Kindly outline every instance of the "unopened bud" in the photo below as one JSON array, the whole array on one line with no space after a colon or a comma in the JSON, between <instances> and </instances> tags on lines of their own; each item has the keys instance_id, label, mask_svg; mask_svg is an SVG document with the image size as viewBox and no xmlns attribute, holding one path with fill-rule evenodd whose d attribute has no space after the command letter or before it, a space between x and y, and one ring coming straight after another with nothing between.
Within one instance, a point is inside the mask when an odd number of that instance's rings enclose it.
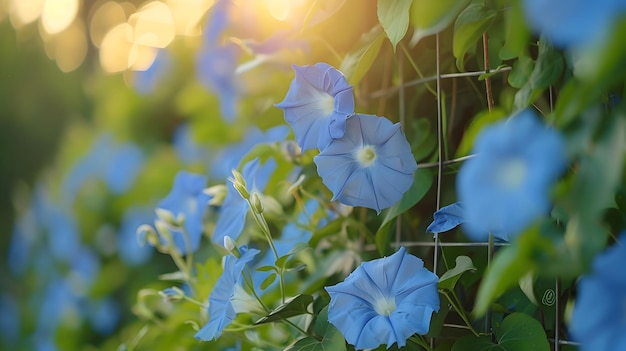
<instances>
[{"instance_id":1,"label":"unopened bud","mask_svg":"<svg viewBox=\"0 0 626 351\"><path fill-rule=\"evenodd\" d=\"M168 288L161 291L159 291L159 293L162 297L168 301L178 301L183 299L185 295L184 291L178 287L173 286L175 287Z\"/></svg>"},{"instance_id":2,"label":"unopened bud","mask_svg":"<svg viewBox=\"0 0 626 351\"><path fill-rule=\"evenodd\" d=\"M140 245L143 246L147 243L155 247L160 244L159 241L158 235L152 226L147 224L143 224L137 228L136 235L137 235L137 239Z\"/></svg>"},{"instance_id":3,"label":"unopened bud","mask_svg":"<svg viewBox=\"0 0 626 351\"><path fill-rule=\"evenodd\" d=\"M263 206L259 195L257 192L253 192L251 200L251 202L253 206L255 211L260 214L261 213L263 213Z\"/></svg>"},{"instance_id":4,"label":"unopened bud","mask_svg":"<svg viewBox=\"0 0 626 351\"><path fill-rule=\"evenodd\" d=\"M176 227L180 226L182 221L184 220L184 216L181 212L176 218L173 213L165 209L160 208L156 208L155 211L158 217L158 218L171 225L172 226Z\"/></svg>"},{"instance_id":5,"label":"unopened bud","mask_svg":"<svg viewBox=\"0 0 626 351\"><path fill-rule=\"evenodd\" d=\"M250 199L250 195L247 189L246 188L245 184L239 183L235 180L234 182L233 180L233 186L242 197L243 198L247 200Z\"/></svg>"},{"instance_id":6,"label":"unopened bud","mask_svg":"<svg viewBox=\"0 0 626 351\"><path fill-rule=\"evenodd\" d=\"M224 247L234 256L238 258L242 255L241 254L235 243L231 237L225 235L224 240Z\"/></svg>"},{"instance_id":7,"label":"unopened bud","mask_svg":"<svg viewBox=\"0 0 626 351\"><path fill-rule=\"evenodd\" d=\"M227 188L225 184L220 184L208 188L203 191L206 195L212 196L208 203L209 205L214 206L221 206L227 194Z\"/></svg>"}]
</instances>

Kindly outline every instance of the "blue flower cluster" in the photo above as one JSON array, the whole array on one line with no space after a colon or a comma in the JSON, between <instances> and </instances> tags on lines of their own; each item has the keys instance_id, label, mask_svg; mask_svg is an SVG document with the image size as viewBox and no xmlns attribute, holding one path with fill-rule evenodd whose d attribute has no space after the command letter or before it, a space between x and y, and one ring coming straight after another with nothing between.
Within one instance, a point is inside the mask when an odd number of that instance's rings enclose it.
<instances>
[{"instance_id":1,"label":"blue flower cluster","mask_svg":"<svg viewBox=\"0 0 626 351\"><path fill-rule=\"evenodd\" d=\"M304 150L317 148L321 152L314 159L323 182L333 193L333 200L337 200L346 205L372 208L378 212L395 204L411 186L417 165L405 136L399 124L394 124L384 117L354 113L353 90L341 72L326 63L318 63L312 66L294 67L296 75L290 86L285 99L276 106L284 110L285 120L291 125L299 145Z\"/></svg>"}]
</instances>

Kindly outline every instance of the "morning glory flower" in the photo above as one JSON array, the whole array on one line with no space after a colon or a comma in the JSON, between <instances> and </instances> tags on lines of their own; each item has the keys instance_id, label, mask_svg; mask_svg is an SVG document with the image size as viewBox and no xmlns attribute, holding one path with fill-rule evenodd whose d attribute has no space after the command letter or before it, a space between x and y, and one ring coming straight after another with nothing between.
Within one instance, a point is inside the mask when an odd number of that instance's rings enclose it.
<instances>
[{"instance_id":1,"label":"morning glory flower","mask_svg":"<svg viewBox=\"0 0 626 351\"><path fill-rule=\"evenodd\" d=\"M184 123L177 127L173 134L172 145L177 156L184 164L191 164L204 162L208 159L209 151L207 148L197 142L192 134L191 126L187 123Z\"/></svg>"},{"instance_id":2,"label":"morning glory flower","mask_svg":"<svg viewBox=\"0 0 626 351\"><path fill-rule=\"evenodd\" d=\"M404 247L390 256L363 263L352 272L343 282L326 288L331 298L328 310L328 319L356 349L373 349L384 343L388 348L396 342L402 348L410 336L416 333L423 335L428 332L432 313L439 310L440 301L437 287L438 276L424 268L422 260L410 254L409 255Z\"/></svg>"},{"instance_id":3,"label":"morning glory flower","mask_svg":"<svg viewBox=\"0 0 626 351\"><path fill-rule=\"evenodd\" d=\"M154 60L150 66L146 70L140 71L135 71L134 74L133 85L135 89L139 94L146 95L153 93L157 88L159 84L162 84L172 65L172 61L171 54L165 50L159 50L156 55Z\"/></svg>"},{"instance_id":4,"label":"morning glory flower","mask_svg":"<svg viewBox=\"0 0 626 351\"><path fill-rule=\"evenodd\" d=\"M245 225L245 221L249 208L247 201L239 193L235 188L232 182L228 180L228 192L221 207L219 216L214 229L212 238L213 242L220 245L224 245L224 237L228 236L235 240L239 237ZM272 159L268 159L262 166L258 158L245 164L242 170L242 175L247 185L247 190L251 193L255 191L262 192L276 167L276 161Z\"/></svg>"},{"instance_id":5,"label":"morning glory flower","mask_svg":"<svg viewBox=\"0 0 626 351\"><path fill-rule=\"evenodd\" d=\"M413 181L413 173L417 170L417 165L405 136L402 131L399 123L394 124L386 118L364 114L356 114L348 118L345 135L340 138L334 140L314 158L318 173L322 178L323 182L334 194L333 199L350 206L361 206L374 209L378 212L395 204L410 187Z\"/></svg>"},{"instance_id":6,"label":"morning glory flower","mask_svg":"<svg viewBox=\"0 0 626 351\"><path fill-rule=\"evenodd\" d=\"M158 203L157 208L163 209L169 211L176 218L182 215L184 218L184 228L188 238L191 251L197 250L200 242L203 231L203 218L205 210L211 197L203 192L207 183L207 178L201 175L192 173L185 171L180 171L176 176L174 182L174 186L168 195ZM183 232L174 231L173 236L174 243L177 249L184 255L187 251L187 246Z\"/></svg>"},{"instance_id":7,"label":"morning glory flower","mask_svg":"<svg viewBox=\"0 0 626 351\"><path fill-rule=\"evenodd\" d=\"M611 27L620 14L623 14L626 9L623 0L597 0L593 1L585 0L523 0L522 5L526 19L531 29L544 35L553 44L564 48L589 44L600 40L609 34Z\"/></svg>"},{"instance_id":8,"label":"morning glory flower","mask_svg":"<svg viewBox=\"0 0 626 351\"><path fill-rule=\"evenodd\" d=\"M565 169L566 161L564 142L559 133L541 123L534 113L529 110L525 110L507 120L485 128L475 141L473 152L476 156L464 162L457 177L457 188L459 200L464 205L466 222L462 226L472 240L483 240L491 233L507 241L512 239L540 216L547 214L550 208L549 189Z\"/></svg>"},{"instance_id":9,"label":"morning glory flower","mask_svg":"<svg viewBox=\"0 0 626 351\"><path fill-rule=\"evenodd\" d=\"M626 349L626 315L624 308L626 308L626 276L620 268L626 266L626 234L621 234L619 242L594 259L592 273L582 277L578 283L578 295L574 307L569 327L573 339L581 343L581 351L598 351L621 350Z\"/></svg>"},{"instance_id":10,"label":"morning glory flower","mask_svg":"<svg viewBox=\"0 0 626 351\"><path fill-rule=\"evenodd\" d=\"M436 234L444 232L451 230L459 225L465 221L464 209L461 203L457 202L447 206L443 207L436 211L433 215L433 222L427 227L427 231Z\"/></svg>"},{"instance_id":11,"label":"morning glory flower","mask_svg":"<svg viewBox=\"0 0 626 351\"><path fill-rule=\"evenodd\" d=\"M227 255L224 261L224 269L222 274L218 279L212 292L209 297L209 305L208 309L209 319L208 323L201 328L195 335L196 340L209 341L215 339L220 336L224 328L235 318L236 314L231 301L235 293L235 288L243 279L242 273L247 264L250 263L259 252L259 250L253 249L249 249L244 245L238 248L239 254L239 258L231 254Z\"/></svg>"},{"instance_id":12,"label":"morning glory flower","mask_svg":"<svg viewBox=\"0 0 626 351\"><path fill-rule=\"evenodd\" d=\"M341 72L326 63L318 63L312 66L294 66L295 76L291 83L285 99L276 106L284 110L285 119L291 126L294 131L297 142L304 150L317 148L323 150L333 139L342 137L346 129L346 119L354 113L354 102L353 89Z\"/></svg>"},{"instance_id":13,"label":"morning glory flower","mask_svg":"<svg viewBox=\"0 0 626 351\"><path fill-rule=\"evenodd\" d=\"M142 168L145 158L142 151L134 144L127 143L127 144L118 145L114 150L103 171L103 178L109 190L115 194L122 194L131 187Z\"/></svg>"}]
</instances>

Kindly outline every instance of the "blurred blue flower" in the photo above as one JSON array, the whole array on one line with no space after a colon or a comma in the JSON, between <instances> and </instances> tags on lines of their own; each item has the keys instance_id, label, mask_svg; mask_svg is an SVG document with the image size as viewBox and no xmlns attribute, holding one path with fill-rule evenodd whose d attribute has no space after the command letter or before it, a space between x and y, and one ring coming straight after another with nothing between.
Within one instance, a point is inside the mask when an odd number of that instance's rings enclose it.
<instances>
[{"instance_id":1,"label":"blurred blue flower","mask_svg":"<svg viewBox=\"0 0 626 351\"><path fill-rule=\"evenodd\" d=\"M618 243L608 249L594 259L592 272L588 275L582 277L578 283L578 294L570 322L569 329L572 335L573 339L581 343L581 351L598 351L621 350L626 349L626 316L624 312L626 297L626 276L621 269L626 265L626 234L621 234Z\"/></svg>"},{"instance_id":2,"label":"blurred blue flower","mask_svg":"<svg viewBox=\"0 0 626 351\"><path fill-rule=\"evenodd\" d=\"M71 257L69 277L72 284L72 288L75 294L79 296L86 296L93 284L96 280L100 271L100 257L89 247L83 246Z\"/></svg>"},{"instance_id":3,"label":"blurred blue flower","mask_svg":"<svg viewBox=\"0 0 626 351\"><path fill-rule=\"evenodd\" d=\"M334 194L333 200L337 200L346 205L367 207L374 209L378 212L393 205L400 200L403 194L410 188L417 165L405 136L398 123L394 124L384 117L362 114L356 114L348 118L345 135L341 138L335 139L323 150L314 159L318 172L324 183Z\"/></svg>"},{"instance_id":4,"label":"blurred blue flower","mask_svg":"<svg viewBox=\"0 0 626 351\"><path fill-rule=\"evenodd\" d=\"M34 247L39 237L38 233L39 229L32 209L30 207L26 212L20 215L17 219L13 228L7 254L8 257L7 262L9 270L15 275L19 277L23 276L26 272L31 262L31 258L33 254Z\"/></svg>"},{"instance_id":5,"label":"blurred blue flower","mask_svg":"<svg viewBox=\"0 0 626 351\"><path fill-rule=\"evenodd\" d=\"M402 348L410 336L416 333L423 335L428 332L432 313L439 310L438 276L424 268L422 260L410 254L403 247L391 256L363 263L358 267L342 282L326 288L331 298L328 310L328 319L356 349L373 349L384 343L388 348L396 342Z\"/></svg>"},{"instance_id":6,"label":"blurred blue flower","mask_svg":"<svg viewBox=\"0 0 626 351\"><path fill-rule=\"evenodd\" d=\"M284 110L285 119L291 126L294 131L297 142L304 150L317 148L322 150L329 145L332 139L343 137L346 127L346 119L354 113L354 103L353 88L348 83L342 73L326 63L318 63L312 66L294 66L295 76L283 101L275 105Z\"/></svg>"},{"instance_id":7,"label":"blurred blue flower","mask_svg":"<svg viewBox=\"0 0 626 351\"><path fill-rule=\"evenodd\" d=\"M239 237L245 225L245 220L248 212L249 206L246 199L242 198L238 191L234 187L231 181L227 181L228 192L221 207L219 215L213 233L212 239L214 243L223 246L225 236L228 236L235 240ZM242 175L247 185L247 189L250 193L263 191L270 177L277 165L275 160L271 158L261 165L260 160L257 158L245 164L242 170Z\"/></svg>"},{"instance_id":8,"label":"blurred blue flower","mask_svg":"<svg viewBox=\"0 0 626 351\"><path fill-rule=\"evenodd\" d=\"M104 182L112 193L117 194L121 194L125 192L131 187L137 176L143 167L145 157L142 151L134 144L127 143L116 146L106 164L102 174Z\"/></svg>"},{"instance_id":9,"label":"blurred blue flower","mask_svg":"<svg viewBox=\"0 0 626 351\"><path fill-rule=\"evenodd\" d=\"M236 118L237 112L237 106L239 99L239 89L235 74L240 51L239 47L233 43L226 43L228 44L217 46L206 46L201 49L198 55L196 66L198 71L198 79L206 88L218 96L220 103L220 112L222 116L226 121L231 122Z\"/></svg>"},{"instance_id":10,"label":"blurred blue flower","mask_svg":"<svg viewBox=\"0 0 626 351\"><path fill-rule=\"evenodd\" d=\"M255 127L248 128L241 141L232 145L226 147L216 152L213 161L211 162L209 171L213 180L224 180L231 175L232 170L237 168L243 157L252 149L259 144L279 142L285 140L289 134L289 127L285 125L279 125L264 131L262 131Z\"/></svg>"},{"instance_id":11,"label":"blurred blue flower","mask_svg":"<svg viewBox=\"0 0 626 351\"><path fill-rule=\"evenodd\" d=\"M121 260L126 264L130 266L134 266L139 265L147 261L151 257L153 250L152 246L140 244L137 234L138 227L144 224L153 223L155 218L154 210L150 208L131 207L126 210L122 219L118 233L117 241L118 245L118 254Z\"/></svg>"},{"instance_id":12,"label":"blurred blue flower","mask_svg":"<svg viewBox=\"0 0 626 351\"><path fill-rule=\"evenodd\" d=\"M457 177L458 200L464 204L466 221L463 225L465 231L472 240L483 240L491 233L507 241L511 240L537 218L548 213L550 207L549 194L550 188L567 166L563 139L559 133L543 124L532 111L525 110L503 122L485 128L475 139L473 152L476 156L466 161L461 168Z\"/></svg>"},{"instance_id":13,"label":"blurred blue flower","mask_svg":"<svg viewBox=\"0 0 626 351\"><path fill-rule=\"evenodd\" d=\"M146 95L153 93L156 89L158 85L163 83L164 79L167 75L172 64L171 60L171 56L169 52L163 49L157 51L157 53L153 62L148 69L141 71L135 71L134 76L133 85L136 91L141 94Z\"/></svg>"},{"instance_id":14,"label":"blurred blue flower","mask_svg":"<svg viewBox=\"0 0 626 351\"><path fill-rule=\"evenodd\" d=\"M238 248L240 256L236 257L231 254L227 255L224 261L224 269L222 274L218 279L212 292L209 297L209 305L208 309L209 319L208 323L199 330L195 335L196 339L204 341L210 341L220 336L224 328L235 318L236 314L232 304L231 299L234 295L236 285L242 280L242 273L247 264L250 263L259 252L259 250L253 249L249 249L244 245Z\"/></svg>"},{"instance_id":15,"label":"blurred blue flower","mask_svg":"<svg viewBox=\"0 0 626 351\"><path fill-rule=\"evenodd\" d=\"M531 29L543 35L553 44L564 48L589 44L601 40L610 33L611 28L618 16L622 15L626 9L623 0L598 0L594 1L582 0L523 0L522 5L526 19Z\"/></svg>"},{"instance_id":16,"label":"blurred blue flower","mask_svg":"<svg viewBox=\"0 0 626 351\"><path fill-rule=\"evenodd\" d=\"M176 218L182 215L184 218L184 227L191 251L196 251L199 246L203 231L203 217L209 201L211 197L202 191L206 188L207 180L205 176L184 171L179 171L175 178L173 187L168 195L157 204L157 208L163 209L169 211ZM181 254L187 253L187 246L185 235L179 231L173 231L173 238L175 246Z\"/></svg>"},{"instance_id":17,"label":"blurred blue flower","mask_svg":"<svg viewBox=\"0 0 626 351\"><path fill-rule=\"evenodd\" d=\"M4 292L0 294L0 346L7 350L10 349L15 349L19 341L21 329L21 316L18 301L15 297L7 293Z\"/></svg>"},{"instance_id":18,"label":"blurred blue flower","mask_svg":"<svg viewBox=\"0 0 626 351\"><path fill-rule=\"evenodd\" d=\"M102 335L110 335L116 328L121 316L120 307L114 298L108 297L97 300L90 300L87 309L89 321L93 329L98 333Z\"/></svg>"},{"instance_id":19,"label":"blurred blue flower","mask_svg":"<svg viewBox=\"0 0 626 351\"><path fill-rule=\"evenodd\" d=\"M192 133L189 123L184 123L177 127L173 134L173 138L172 142L174 150L178 158L185 164L193 164L207 161L209 154L209 150L196 142Z\"/></svg>"}]
</instances>

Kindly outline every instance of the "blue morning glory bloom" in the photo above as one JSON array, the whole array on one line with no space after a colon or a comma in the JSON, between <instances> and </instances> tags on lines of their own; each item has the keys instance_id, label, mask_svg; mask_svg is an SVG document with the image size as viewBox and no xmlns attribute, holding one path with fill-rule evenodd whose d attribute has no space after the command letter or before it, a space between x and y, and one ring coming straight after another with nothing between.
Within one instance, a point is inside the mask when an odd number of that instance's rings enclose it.
<instances>
[{"instance_id":1,"label":"blue morning glory bloom","mask_svg":"<svg viewBox=\"0 0 626 351\"><path fill-rule=\"evenodd\" d=\"M88 315L92 328L101 335L109 335L114 331L117 326L121 316L121 311L119 305L114 298L108 297L97 300L90 300L87 309Z\"/></svg>"},{"instance_id":2,"label":"blue morning glory bloom","mask_svg":"<svg viewBox=\"0 0 626 351\"><path fill-rule=\"evenodd\" d=\"M204 341L210 341L220 336L224 328L235 318L236 314L231 301L234 295L236 285L242 281L242 273L247 264L250 263L259 252L259 250L253 249L249 249L244 245L238 248L241 257L236 257L230 254L224 259L224 269L222 274L218 279L212 292L209 297L209 305L208 309L209 319L208 323L201 328L195 335L196 339Z\"/></svg>"},{"instance_id":3,"label":"blue morning glory bloom","mask_svg":"<svg viewBox=\"0 0 626 351\"><path fill-rule=\"evenodd\" d=\"M337 200L346 205L367 207L374 209L378 212L395 204L410 187L413 181L413 175L417 168L417 164L413 156L409 145L399 123L394 124L386 118L364 114L356 114L348 118L345 135L340 138L334 140L314 158L318 173L322 177L323 183L334 193L333 200Z\"/></svg>"},{"instance_id":4,"label":"blue morning glory bloom","mask_svg":"<svg viewBox=\"0 0 626 351\"><path fill-rule=\"evenodd\" d=\"M483 240L491 233L508 242L539 217L548 213L550 208L549 193L550 188L564 170L566 165L564 142L560 134L555 130L544 125L532 111L525 110L504 121L485 128L477 137L474 144L473 152L476 156L466 161L461 168L457 177L458 200L464 204L466 221L463 225L465 231L472 240Z\"/></svg>"},{"instance_id":5,"label":"blue morning glory bloom","mask_svg":"<svg viewBox=\"0 0 626 351\"><path fill-rule=\"evenodd\" d=\"M146 262L151 256L154 250L150 245L142 245L138 239L137 234L138 227L144 224L151 223L155 220L154 210L150 208L131 207L126 210L123 216L118 233L117 241L118 253L119 258L126 264L130 266L135 266Z\"/></svg>"},{"instance_id":6,"label":"blue morning glory bloom","mask_svg":"<svg viewBox=\"0 0 626 351\"><path fill-rule=\"evenodd\" d=\"M21 326L21 317L18 299L11 295L5 292L0 294L0 314L0 345L6 349L16 349L20 338Z\"/></svg>"},{"instance_id":7,"label":"blue morning glory bloom","mask_svg":"<svg viewBox=\"0 0 626 351\"><path fill-rule=\"evenodd\" d=\"M440 301L437 287L438 277L424 267L422 260L410 254L402 247L393 255L363 263L358 267L342 282L326 288L331 298L328 310L328 319L343 335L348 343L354 345L356 349L373 349L384 343L388 348L396 342L399 348L405 346L407 339L415 333L423 335L428 332L432 313L439 310Z\"/></svg>"},{"instance_id":8,"label":"blue morning glory bloom","mask_svg":"<svg viewBox=\"0 0 626 351\"><path fill-rule=\"evenodd\" d=\"M233 186L232 182L227 181L228 192L221 207L219 216L214 229L212 239L214 243L223 246L225 236L228 236L235 240L239 237L245 225L245 221L249 208L248 203ZM276 161L270 158L262 166L258 158L245 164L242 170L242 175L247 184L247 188L250 193L254 191L258 192L262 192L268 182L271 175L277 166Z\"/></svg>"},{"instance_id":9,"label":"blue morning glory bloom","mask_svg":"<svg viewBox=\"0 0 626 351\"><path fill-rule=\"evenodd\" d=\"M597 0L593 1L585 0L522 0L522 5L527 22L532 29L543 35L553 44L564 48L589 44L601 40L608 34L614 22L625 9L623 0Z\"/></svg>"},{"instance_id":10,"label":"blue morning glory bloom","mask_svg":"<svg viewBox=\"0 0 626 351\"><path fill-rule=\"evenodd\" d=\"M168 195L158 203L157 208L163 209L171 212L174 218L178 218L181 214L184 218L184 228L187 234L191 251L197 250L203 233L203 217L209 201L212 198L203 191L207 184L207 179L205 176L184 171L179 171L175 178L173 187ZM183 232L173 231L173 238L175 246L183 255L187 252L187 246Z\"/></svg>"},{"instance_id":11,"label":"blue morning glory bloom","mask_svg":"<svg viewBox=\"0 0 626 351\"><path fill-rule=\"evenodd\" d=\"M433 214L434 221L427 227L427 231L436 234L448 231L456 227L465 221L464 209L461 203L457 202L447 206L443 207Z\"/></svg>"},{"instance_id":12,"label":"blue morning glory bloom","mask_svg":"<svg viewBox=\"0 0 626 351\"><path fill-rule=\"evenodd\" d=\"M619 242L594 259L592 273L581 278L578 283L578 295L574 307L569 327L573 339L581 343L581 351L598 351L621 350L626 349L626 315L624 311L626 299L626 276L621 269L626 265L626 234L621 234Z\"/></svg>"},{"instance_id":13,"label":"blue morning glory bloom","mask_svg":"<svg viewBox=\"0 0 626 351\"><path fill-rule=\"evenodd\" d=\"M342 137L346 129L346 119L354 113L354 104L353 87L349 85L342 73L326 63L318 63L312 66L293 66L295 73L295 77L292 81L284 100L275 106L284 110L285 119L291 126L294 131L297 142L304 150L317 148L323 150L333 139Z\"/></svg>"}]
</instances>

